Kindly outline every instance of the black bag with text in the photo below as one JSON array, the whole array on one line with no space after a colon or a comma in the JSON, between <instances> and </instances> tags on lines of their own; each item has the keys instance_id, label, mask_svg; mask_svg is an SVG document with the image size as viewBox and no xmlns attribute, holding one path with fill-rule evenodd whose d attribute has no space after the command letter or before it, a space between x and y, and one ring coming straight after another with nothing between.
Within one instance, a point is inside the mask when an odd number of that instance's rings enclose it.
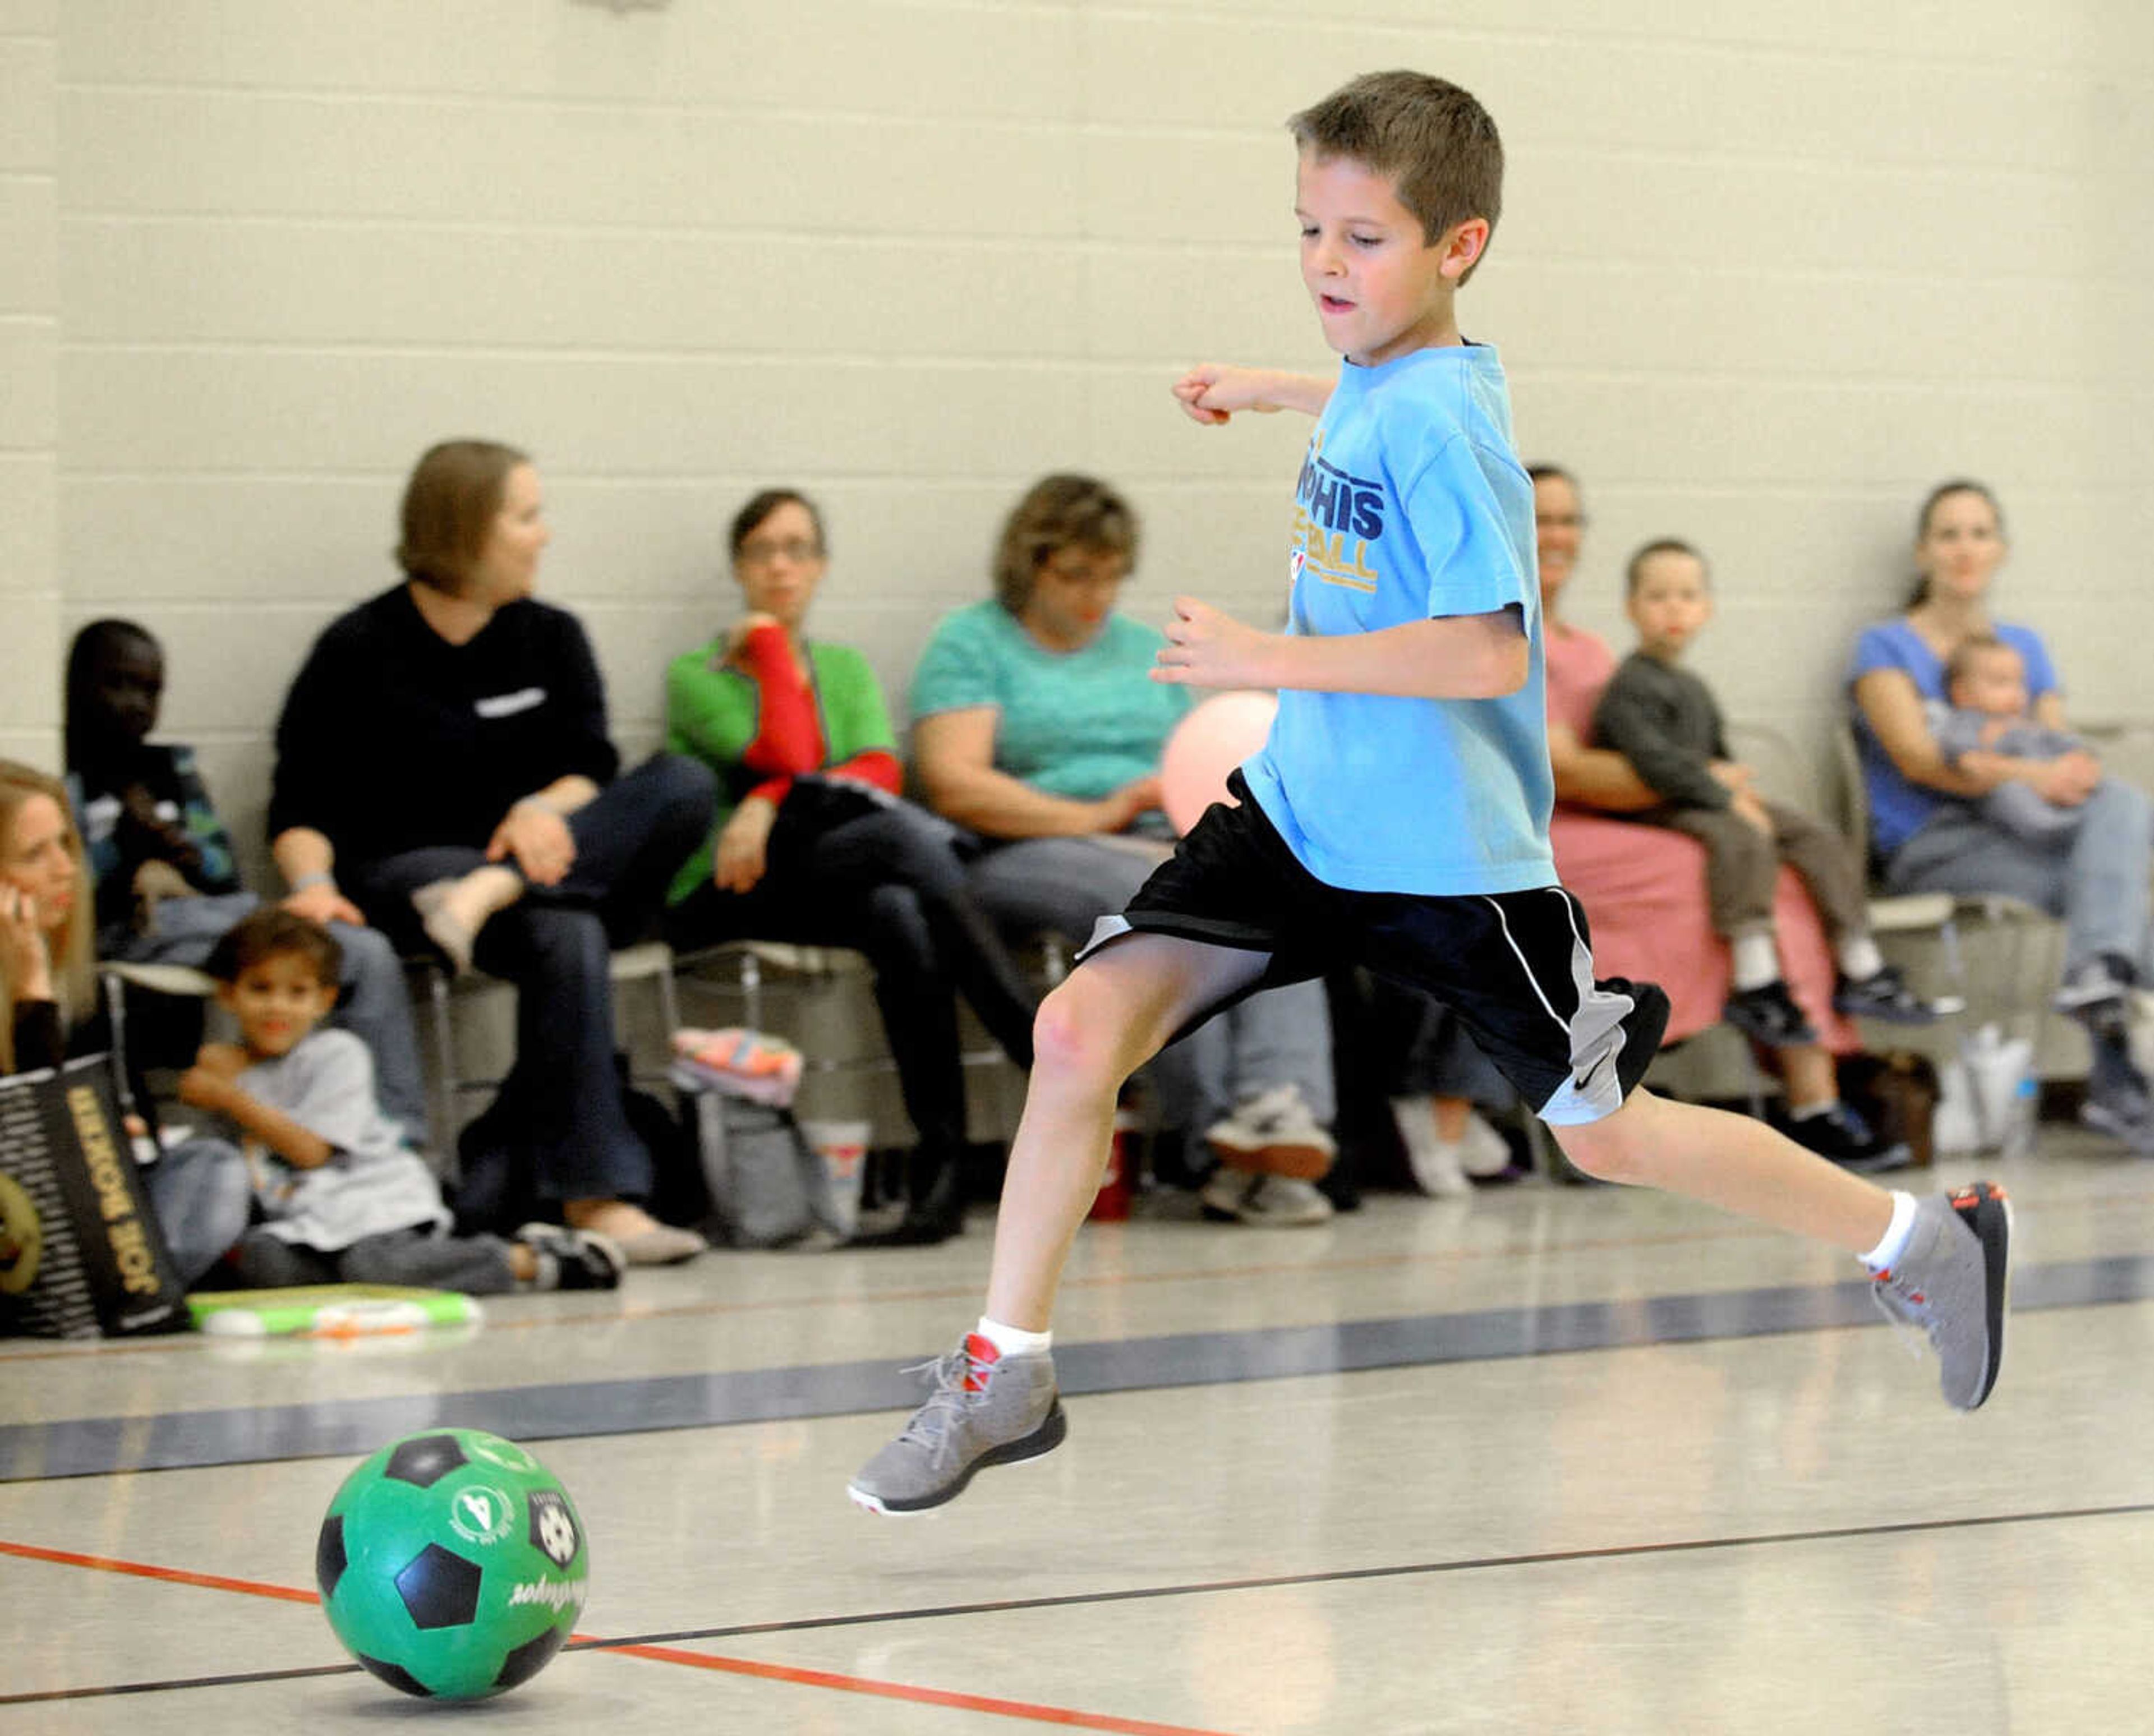
<instances>
[{"instance_id":1,"label":"black bag with text","mask_svg":"<svg viewBox=\"0 0 2154 1736\"><path fill-rule=\"evenodd\" d=\"M62 1338L131 1335L185 1328L190 1322L182 1290L146 1197L124 1121L110 1057L91 1056L50 1070L0 1078L0 1331Z\"/></svg>"}]
</instances>

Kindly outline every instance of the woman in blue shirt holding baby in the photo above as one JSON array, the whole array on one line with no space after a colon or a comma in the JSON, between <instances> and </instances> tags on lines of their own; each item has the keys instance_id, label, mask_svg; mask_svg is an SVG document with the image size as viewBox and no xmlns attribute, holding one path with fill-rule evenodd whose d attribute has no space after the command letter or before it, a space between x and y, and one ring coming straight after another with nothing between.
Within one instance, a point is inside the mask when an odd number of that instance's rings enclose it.
<instances>
[{"instance_id":1,"label":"woman in blue shirt holding baby","mask_svg":"<svg viewBox=\"0 0 2154 1736\"><path fill-rule=\"evenodd\" d=\"M2128 1050L2131 990L2150 980L2148 898L2154 818L2142 791L2105 773L2098 758L2083 749L2037 759L1982 748L1948 757L1923 707L1947 698L1947 666L1957 646L1975 636L1991 636L2019 653L2035 721L2054 731L2065 728L2060 686L2042 639L2032 628L1991 619L1989 587L2008 551L2000 507L1987 487L1963 478L1942 484L1926 498L1917 523L1917 589L1901 615L1866 630L1857 642L1850 677L1855 731L1883 881L1891 891L2009 895L2063 918L2067 928L2065 978L2054 1003L2086 1029L2094 1055L2082 1120L2142 1151L2154 1152L2154 1101ZM1997 822L1981 799L2015 779L2054 805L2080 813L2079 825L2046 840L2031 839Z\"/></svg>"}]
</instances>

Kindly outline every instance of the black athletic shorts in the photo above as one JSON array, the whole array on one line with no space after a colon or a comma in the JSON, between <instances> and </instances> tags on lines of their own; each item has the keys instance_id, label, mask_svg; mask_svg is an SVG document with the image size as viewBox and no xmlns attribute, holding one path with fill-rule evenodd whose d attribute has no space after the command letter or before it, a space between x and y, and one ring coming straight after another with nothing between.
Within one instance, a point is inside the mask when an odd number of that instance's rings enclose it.
<instances>
[{"instance_id":1,"label":"black athletic shorts","mask_svg":"<svg viewBox=\"0 0 2154 1736\"><path fill-rule=\"evenodd\" d=\"M1481 1049L1544 1121L1556 1126L1591 1123L1614 1111L1641 1078L1658 1048L1670 1009L1657 985L1594 978L1587 919L1577 900L1559 885L1509 893L1446 896L1350 891L1323 882L1300 865L1235 772L1228 783L1240 805L1212 804L1120 916L1100 918L1081 958L1130 932L1154 932L1271 955L1267 969L1243 994L1315 978L1351 965L1430 994L1457 1012ZM1207 1008L1184 1029L1193 1029L1242 994Z\"/></svg>"}]
</instances>

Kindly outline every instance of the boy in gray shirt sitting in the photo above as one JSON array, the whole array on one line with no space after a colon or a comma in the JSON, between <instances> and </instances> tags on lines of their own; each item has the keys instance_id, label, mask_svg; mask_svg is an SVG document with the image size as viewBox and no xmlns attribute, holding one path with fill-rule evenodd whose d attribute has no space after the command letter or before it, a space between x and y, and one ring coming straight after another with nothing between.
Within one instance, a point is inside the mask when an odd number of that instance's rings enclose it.
<instances>
[{"instance_id":1,"label":"boy in gray shirt sitting","mask_svg":"<svg viewBox=\"0 0 2154 1736\"><path fill-rule=\"evenodd\" d=\"M1602 694L1593 720L1595 742L1621 753L1665 804L1635 817L1682 831L1705 845L1711 920L1733 950L1733 989L1723 1014L1728 1024L1774 1048L1815 1043L1817 1036L1787 990L1778 948L1774 907L1780 863L1794 866L1814 896L1840 966L1834 1005L1840 1012L1907 1024L1929 1023L1939 1010L1916 997L1879 953L1867 927L1867 899L1846 840L1799 809L1765 800L1753 789L1751 769L1733 760L1726 746L1723 718L1708 687L1679 661L1712 613L1708 575L1703 556L1686 543L1666 538L1641 548L1627 567L1627 612L1640 634L1640 646L1619 667Z\"/></svg>"},{"instance_id":2,"label":"boy in gray shirt sitting","mask_svg":"<svg viewBox=\"0 0 2154 1736\"><path fill-rule=\"evenodd\" d=\"M2067 753L2090 751L2083 738L2040 723L2030 712L2024 660L2017 649L1991 634L1979 634L1963 640L1946 663L1946 686L1949 703L1926 707L1933 736L1946 762L1955 765L1968 752L1985 750L2029 759L2052 759ZM1981 813L1999 828L2032 843L2061 843L2077 833L2085 809L2052 803L2026 783L2013 778L1980 799Z\"/></svg>"},{"instance_id":3,"label":"boy in gray shirt sitting","mask_svg":"<svg viewBox=\"0 0 2154 1736\"><path fill-rule=\"evenodd\" d=\"M205 1044L179 1087L184 1101L222 1119L236 1139L228 1162L246 1167L253 1211L237 1189L203 1185L196 1201L156 1195L161 1213L178 1216L186 1228L171 1240L202 1250L183 1276L191 1283L224 1248L231 1248L239 1282L250 1289L349 1281L437 1287L480 1295L527 1289L615 1288L625 1261L605 1236L545 1224L524 1225L513 1240L446 1234L450 1218L434 1175L377 1102L371 1054L351 1032L322 1025L339 997L340 947L326 927L278 906L263 906L220 938L207 963L222 1005L238 1023L239 1044ZM209 1201L236 1198L238 1221L212 1224Z\"/></svg>"}]
</instances>

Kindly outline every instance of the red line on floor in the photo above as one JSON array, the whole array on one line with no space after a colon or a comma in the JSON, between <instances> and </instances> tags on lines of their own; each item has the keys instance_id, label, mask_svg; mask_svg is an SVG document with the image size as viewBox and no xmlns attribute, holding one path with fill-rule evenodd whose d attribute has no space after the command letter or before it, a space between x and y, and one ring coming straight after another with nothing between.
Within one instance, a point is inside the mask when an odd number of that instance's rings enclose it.
<instances>
[{"instance_id":1,"label":"red line on floor","mask_svg":"<svg viewBox=\"0 0 2154 1736\"><path fill-rule=\"evenodd\" d=\"M605 1648L619 1653L703 1669L968 1710L1063 1727L1135 1736L1228 1736L1223 1733L860 1677L820 1670L752 1661L655 1646L631 1645Z\"/></svg>"},{"instance_id":2,"label":"red line on floor","mask_svg":"<svg viewBox=\"0 0 2154 1736\"><path fill-rule=\"evenodd\" d=\"M314 1591L229 1577L195 1572L0 1540L0 1555L209 1589L223 1590L302 1604L319 1604L319 1595Z\"/></svg>"},{"instance_id":3,"label":"red line on floor","mask_svg":"<svg viewBox=\"0 0 2154 1736\"><path fill-rule=\"evenodd\" d=\"M583 1649L783 1682L972 1711L1064 1728L1112 1733L1114 1736L1228 1736L1223 1733L891 1682L655 1645L610 1646L594 1635L574 1635ZM202 1573L0 1539L1 1555L307 1605L318 1605L320 1599L313 1590L228 1576Z\"/></svg>"}]
</instances>

